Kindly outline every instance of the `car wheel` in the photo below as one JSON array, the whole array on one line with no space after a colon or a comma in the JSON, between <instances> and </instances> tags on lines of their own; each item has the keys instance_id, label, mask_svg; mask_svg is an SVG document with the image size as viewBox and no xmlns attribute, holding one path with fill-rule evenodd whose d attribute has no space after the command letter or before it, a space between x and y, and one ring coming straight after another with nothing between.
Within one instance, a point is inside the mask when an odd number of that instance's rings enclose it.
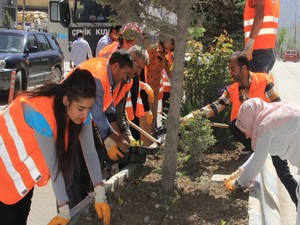
<instances>
[{"instance_id":1,"label":"car wheel","mask_svg":"<svg viewBox=\"0 0 300 225\"><path fill-rule=\"evenodd\" d=\"M55 67L53 72L51 81L54 83L58 83L60 82L62 78L62 74L61 70L57 67Z\"/></svg>"},{"instance_id":2,"label":"car wheel","mask_svg":"<svg viewBox=\"0 0 300 225\"><path fill-rule=\"evenodd\" d=\"M18 94L22 89L22 75L21 71L18 71L16 74L15 82L14 95L14 100L18 95Z\"/></svg>"}]
</instances>

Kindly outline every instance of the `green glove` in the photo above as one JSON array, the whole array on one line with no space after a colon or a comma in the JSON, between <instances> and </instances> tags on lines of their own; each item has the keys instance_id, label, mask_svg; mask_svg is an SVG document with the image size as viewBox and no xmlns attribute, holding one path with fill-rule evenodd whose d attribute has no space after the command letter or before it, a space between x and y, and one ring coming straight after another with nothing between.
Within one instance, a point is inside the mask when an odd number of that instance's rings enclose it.
<instances>
[{"instance_id":1,"label":"green glove","mask_svg":"<svg viewBox=\"0 0 300 225\"><path fill-rule=\"evenodd\" d=\"M106 200L105 192L105 188L103 186L97 185L99 186L94 187L95 198L95 202L94 206L98 216L100 220L103 220L103 224L105 225L109 225L110 223L111 214L110 207Z\"/></svg>"},{"instance_id":2,"label":"green glove","mask_svg":"<svg viewBox=\"0 0 300 225\"><path fill-rule=\"evenodd\" d=\"M113 139L109 137L107 137L104 141L105 147L107 151L108 156L111 160L116 161L118 160L118 157L123 158L124 156L121 152L120 150L119 152L117 145L115 141L113 141Z\"/></svg>"},{"instance_id":3,"label":"green glove","mask_svg":"<svg viewBox=\"0 0 300 225\"><path fill-rule=\"evenodd\" d=\"M58 211L59 211L58 215L53 218L48 224L49 225L67 225L67 224L70 220L70 210L68 205L63 205L65 206L59 207Z\"/></svg>"}]
</instances>

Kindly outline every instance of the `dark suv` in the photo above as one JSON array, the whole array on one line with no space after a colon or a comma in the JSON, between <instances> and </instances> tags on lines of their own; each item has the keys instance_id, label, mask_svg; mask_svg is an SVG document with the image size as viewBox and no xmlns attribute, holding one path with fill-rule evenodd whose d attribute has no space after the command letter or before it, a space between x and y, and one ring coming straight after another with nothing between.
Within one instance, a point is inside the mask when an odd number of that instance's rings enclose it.
<instances>
[{"instance_id":1,"label":"dark suv","mask_svg":"<svg viewBox=\"0 0 300 225\"><path fill-rule=\"evenodd\" d=\"M64 56L62 51L54 36L46 32L4 29L0 31L0 91L6 91L10 88L11 73L14 69L16 73L15 90L26 90L28 86L40 85L47 81L58 82L60 81L64 72Z\"/></svg>"}]
</instances>

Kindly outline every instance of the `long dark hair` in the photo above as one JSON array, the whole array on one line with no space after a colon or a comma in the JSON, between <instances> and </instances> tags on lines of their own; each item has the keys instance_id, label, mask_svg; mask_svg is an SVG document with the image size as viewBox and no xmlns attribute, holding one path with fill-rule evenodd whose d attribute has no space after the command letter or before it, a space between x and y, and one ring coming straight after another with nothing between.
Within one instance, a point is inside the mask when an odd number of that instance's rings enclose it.
<instances>
[{"instance_id":1,"label":"long dark hair","mask_svg":"<svg viewBox=\"0 0 300 225\"><path fill-rule=\"evenodd\" d=\"M96 98L96 86L95 81L91 73L86 70L82 70L77 68L64 80L59 84L52 83L48 83L31 91L27 91L23 93L27 96L34 97L45 96L49 97L54 96L54 113L56 121L57 129L56 154L56 159L58 163L58 172L61 171L64 173L67 171L73 161L73 158L78 148L78 138L83 124L76 124L71 120L67 121L66 107L63 103L63 96L67 96L68 100L70 104L75 100L76 101L83 98ZM65 139L66 127L68 123L68 145L66 150L65 143Z\"/></svg>"}]
</instances>

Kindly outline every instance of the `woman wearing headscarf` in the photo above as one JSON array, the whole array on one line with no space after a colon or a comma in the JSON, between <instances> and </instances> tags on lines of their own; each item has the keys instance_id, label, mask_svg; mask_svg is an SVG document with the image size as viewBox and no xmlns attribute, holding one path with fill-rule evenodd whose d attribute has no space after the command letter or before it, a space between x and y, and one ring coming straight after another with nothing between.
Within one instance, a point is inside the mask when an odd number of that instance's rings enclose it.
<instances>
[{"instance_id":1,"label":"woman wearing headscarf","mask_svg":"<svg viewBox=\"0 0 300 225\"><path fill-rule=\"evenodd\" d=\"M281 102L268 103L258 98L251 98L242 104L239 111L236 122L236 126L245 134L247 138L251 138L251 142L254 152L246 162L226 180L225 184L227 190L234 191L238 187L244 187L262 170L268 155L276 155L283 159L289 160L290 163L299 169L300 166L300 154L299 150L300 144L300 105ZM300 224L299 212L297 214L297 224ZM297 209L299 209L299 200ZM298 169L298 175L300 172Z\"/></svg>"}]
</instances>

